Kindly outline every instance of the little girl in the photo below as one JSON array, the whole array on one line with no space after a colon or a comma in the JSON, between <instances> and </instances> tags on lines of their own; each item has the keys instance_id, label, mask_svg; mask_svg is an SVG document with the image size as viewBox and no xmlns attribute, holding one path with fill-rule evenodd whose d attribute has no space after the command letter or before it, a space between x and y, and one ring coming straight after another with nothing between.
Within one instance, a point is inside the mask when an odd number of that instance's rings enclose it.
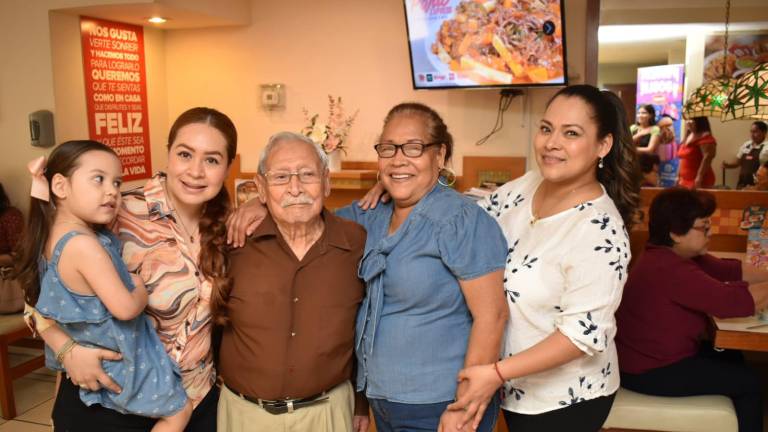
<instances>
[{"instance_id":1,"label":"little girl","mask_svg":"<svg viewBox=\"0 0 768 432\"><path fill-rule=\"evenodd\" d=\"M119 159L111 148L95 141L70 141L60 145L53 151L46 165L44 157L30 163L33 180L28 232L25 241L20 271L27 303L34 305L41 315L56 322L72 339L55 354L46 346L46 364L51 369L64 371L61 362L75 344L103 348L121 353L122 361L103 361L103 368L123 389L118 395L105 389L91 391L81 388L79 392L80 399L88 406L95 404L122 412L160 419L151 431L183 431L192 412L192 406L182 386L178 367L167 355L149 319L142 312L147 303L147 291L139 276L130 274L121 258L121 242L107 228L115 218L121 202L122 169Z\"/></svg>"}]
</instances>

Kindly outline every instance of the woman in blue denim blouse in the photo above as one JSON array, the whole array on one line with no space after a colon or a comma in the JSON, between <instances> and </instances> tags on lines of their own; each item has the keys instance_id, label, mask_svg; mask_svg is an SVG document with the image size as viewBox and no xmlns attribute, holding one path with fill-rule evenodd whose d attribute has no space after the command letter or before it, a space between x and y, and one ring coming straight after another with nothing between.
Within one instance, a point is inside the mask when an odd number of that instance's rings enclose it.
<instances>
[{"instance_id":1,"label":"woman in blue denim blouse","mask_svg":"<svg viewBox=\"0 0 768 432\"><path fill-rule=\"evenodd\" d=\"M497 223L478 206L447 186L441 174L452 153L453 140L440 116L429 107L416 103L403 103L392 108L386 118L380 140L377 146L380 182L392 198L390 202L365 211L353 203L337 213L363 225L369 233L359 274L367 282L368 292L359 312L356 326L357 388L364 391L370 401L378 432L453 430L463 412L445 410L449 403L462 395L464 384L457 385L456 375L463 367L491 363L498 359L501 339L508 314L503 288L503 275L508 245ZM474 402L488 407L478 430L492 431L499 411L497 397Z\"/></svg>"}]
</instances>

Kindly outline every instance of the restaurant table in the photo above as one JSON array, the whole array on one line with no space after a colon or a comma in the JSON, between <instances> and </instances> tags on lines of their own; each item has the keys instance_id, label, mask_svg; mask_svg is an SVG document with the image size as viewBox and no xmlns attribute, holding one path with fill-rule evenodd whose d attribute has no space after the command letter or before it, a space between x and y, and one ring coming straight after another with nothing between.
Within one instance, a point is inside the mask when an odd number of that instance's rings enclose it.
<instances>
[{"instance_id":1,"label":"restaurant table","mask_svg":"<svg viewBox=\"0 0 768 432\"><path fill-rule=\"evenodd\" d=\"M768 322L759 320L755 315L748 317L723 319L713 318L715 326L714 345L717 348L768 352Z\"/></svg>"},{"instance_id":2,"label":"restaurant table","mask_svg":"<svg viewBox=\"0 0 768 432\"><path fill-rule=\"evenodd\" d=\"M730 349L737 349L751 351L761 351L768 352L768 321L762 321L756 316L736 318L722 319L713 317L714 329L714 345L717 348ZM731 258L743 260L745 255L744 253L725 252L719 252L713 251L712 254L721 258Z\"/></svg>"}]
</instances>

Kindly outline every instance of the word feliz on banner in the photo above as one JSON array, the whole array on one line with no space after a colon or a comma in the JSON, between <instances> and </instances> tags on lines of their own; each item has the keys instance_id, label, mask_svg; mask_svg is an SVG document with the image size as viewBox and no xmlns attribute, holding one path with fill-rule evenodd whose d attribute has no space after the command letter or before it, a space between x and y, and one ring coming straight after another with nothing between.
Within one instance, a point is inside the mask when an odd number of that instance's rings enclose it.
<instances>
[{"instance_id":1,"label":"word feliz on banner","mask_svg":"<svg viewBox=\"0 0 768 432\"><path fill-rule=\"evenodd\" d=\"M149 178L152 173L149 135L143 27L87 17L80 18L84 70L86 89L86 101L90 138L110 146L119 155L123 168L124 180L136 180Z\"/></svg>"}]
</instances>

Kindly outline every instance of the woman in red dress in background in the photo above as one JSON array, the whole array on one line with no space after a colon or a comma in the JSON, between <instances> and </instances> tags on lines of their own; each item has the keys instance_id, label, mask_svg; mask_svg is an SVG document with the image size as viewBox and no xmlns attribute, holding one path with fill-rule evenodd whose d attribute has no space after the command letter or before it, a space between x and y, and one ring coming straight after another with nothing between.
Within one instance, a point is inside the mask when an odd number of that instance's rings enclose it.
<instances>
[{"instance_id":1,"label":"woman in red dress in background","mask_svg":"<svg viewBox=\"0 0 768 432\"><path fill-rule=\"evenodd\" d=\"M678 151L680 162L678 184L683 187L690 188L711 188L715 182L715 176L711 164L716 154L716 141L712 135L709 120L705 117L696 117L686 121L686 134Z\"/></svg>"}]
</instances>

